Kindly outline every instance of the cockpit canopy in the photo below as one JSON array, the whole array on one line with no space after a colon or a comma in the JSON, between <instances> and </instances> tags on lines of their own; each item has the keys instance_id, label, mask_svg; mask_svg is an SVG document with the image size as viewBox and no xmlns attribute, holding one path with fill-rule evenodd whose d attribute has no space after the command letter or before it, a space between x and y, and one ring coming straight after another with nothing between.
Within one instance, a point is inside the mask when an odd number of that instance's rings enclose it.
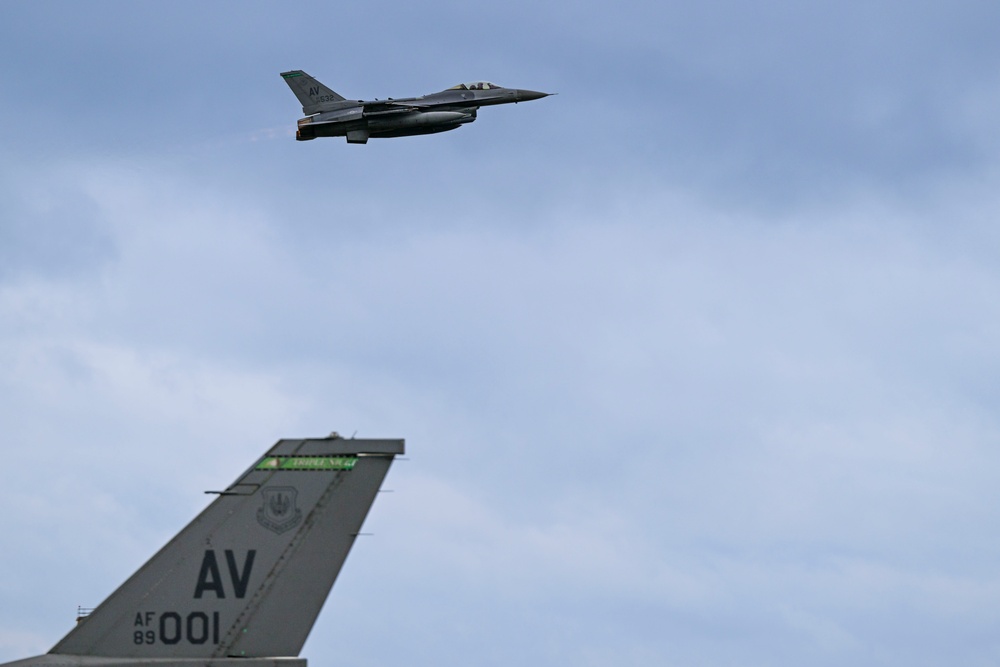
<instances>
[{"instance_id":1,"label":"cockpit canopy","mask_svg":"<svg viewBox=\"0 0 1000 667\"><path fill-rule=\"evenodd\" d=\"M504 87L495 84L483 81L479 82L464 84L459 84L448 89L449 90L484 90L499 89Z\"/></svg>"}]
</instances>

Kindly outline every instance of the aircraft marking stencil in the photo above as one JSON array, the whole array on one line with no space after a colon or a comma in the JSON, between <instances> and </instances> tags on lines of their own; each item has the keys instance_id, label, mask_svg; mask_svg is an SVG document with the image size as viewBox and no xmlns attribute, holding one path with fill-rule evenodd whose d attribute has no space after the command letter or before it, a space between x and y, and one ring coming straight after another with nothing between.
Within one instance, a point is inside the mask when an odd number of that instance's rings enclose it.
<instances>
[{"instance_id":1,"label":"aircraft marking stencil","mask_svg":"<svg viewBox=\"0 0 1000 667\"><path fill-rule=\"evenodd\" d=\"M404 453L404 441L332 438L281 440L143 566L44 655L8 663L0 667L230 667L306 667L298 655L343 564L395 456Z\"/></svg>"},{"instance_id":2,"label":"aircraft marking stencil","mask_svg":"<svg viewBox=\"0 0 1000 667\"><path fill-rule=\"evenodd\" d=\"M269 487L261 490L263 505L258 509L257 518L259 523L275 533L280 534L298 525L302 518L302 511L296 506L297 490L293 487Z\"/></svg>"}]
</instances>

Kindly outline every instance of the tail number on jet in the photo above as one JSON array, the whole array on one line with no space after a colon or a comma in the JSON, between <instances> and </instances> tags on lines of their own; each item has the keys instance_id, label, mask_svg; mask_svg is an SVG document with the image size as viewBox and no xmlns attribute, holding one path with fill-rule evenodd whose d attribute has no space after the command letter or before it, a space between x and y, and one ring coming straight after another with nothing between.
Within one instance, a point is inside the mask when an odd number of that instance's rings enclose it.
<instances>
[{"instance_id":1,"label":"tail number on jet","mask_svg":"<svg viewBox=\"0 0 1000 667\"><path fill-rule=\"evenodd\" d=\"M207 613L199 611L191 612L182 617L179 613L170 611L160 613L148 611L136 613L134 627L146 629L136 629L133 634L133 642L138 645L160 643L173 646L183 640L191 644L200 645L210 641L214 644L219 644L220 624L220 612Z\"/></svg>"},{"instance_id":2,"label":"tail number on jet","mask_svg":"<svg viewBox=\"0 0 1000 667\"><path fill-rule=\"evenodd\" d=\"M214 550L205 550L194 593L194 599L200 599L205 595L211 592L217 598L222 599L226 597L225 588L220 570L219 561ZM225 562L230 576L234 597L241 599L245 597L251 574L256 553L254 549L248 550L245 556L241 572L233 550L224 550Z\"/></svg>"},{"instance_id":3,"label":"tail number on jet","mask_svg":"<svg viewBox=\"0 0 1000 667\"><path fill-rule=\"evenodd\" d=\"M183 642L199 645L209 642L219 644L220 616L218 611L211 612L195 611L186 614L175 611L145 611L136 613L133 634L133 642L138 645L163 643L170 646ZM227 598L227 589L232 598L241 599L246 596L257 550L248 550L240 565L233 550L224 550L222 560L217 556L215 550L205 550L195 586L193 599L212 599L223 600ZM223 577L220 562L224 563L229 576Z\"/></svg>"}]
</instances>

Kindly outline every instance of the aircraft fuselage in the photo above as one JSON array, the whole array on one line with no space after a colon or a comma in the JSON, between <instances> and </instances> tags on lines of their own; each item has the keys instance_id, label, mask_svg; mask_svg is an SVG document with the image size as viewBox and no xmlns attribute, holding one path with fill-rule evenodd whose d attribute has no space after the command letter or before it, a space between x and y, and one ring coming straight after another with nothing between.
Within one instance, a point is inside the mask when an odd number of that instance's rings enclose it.
<instances>
[{"instance_id":1,"label":"aircraft fuselage","mask_svg":"<svg viewBox=\"0 0 1000 667\"><path fill-rule=\"evenodd\" d=\"M475 121L479 107L528 101L544 97L549 94L529 90L505 88L486 82L459 85L440 92L418 97L378 100L347 100L300 70L281 73L284 79L303 105L303 111L307 116L299 120L296 135L297 140L306 141L321 137L346 137L348 143L366 143L369 137L397 137L428 134L449 131Z\"/></svg>"}]
</instances>

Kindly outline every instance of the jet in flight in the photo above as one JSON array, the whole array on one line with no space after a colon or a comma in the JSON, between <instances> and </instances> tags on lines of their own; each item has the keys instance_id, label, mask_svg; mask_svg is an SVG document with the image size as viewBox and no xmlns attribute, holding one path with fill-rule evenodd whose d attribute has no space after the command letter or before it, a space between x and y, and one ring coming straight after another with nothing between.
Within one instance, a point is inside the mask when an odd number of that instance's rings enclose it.
<instances>
[{"instance_id":1,"label":"jet in flight","mask_svg":"<svg viewBox=\"0 0 1000 667\"><path fill-rule=\"evenodd\" d=\"M344 439L333 433L329 438L280 440L224 491L206 509L88 615L79 616L76 626L45 655L14 661L0 667L307 667L307 661L297 657L355 540L394 457L404 453L404 440Z\"/></svg>"},{"instance_id":2,"label":"jet in flight","mask_svg":"<svg viewBox=\"0 0 1000 667\"><path fill-rule=\"evenodd\" d=\"M486 82L457 85L443 91L418 97L367 101L361 100L347 100L301 70L280 73L301 103L306 117L299 120L296 139L302 142L318 137L346 137L347 142L363 144L371 137L398 137L436 133L452 130L476 120L478 108L483 106L523 102L542 98L551 94L528 90L507 88Z\"/></svg>"}]
</instances>

